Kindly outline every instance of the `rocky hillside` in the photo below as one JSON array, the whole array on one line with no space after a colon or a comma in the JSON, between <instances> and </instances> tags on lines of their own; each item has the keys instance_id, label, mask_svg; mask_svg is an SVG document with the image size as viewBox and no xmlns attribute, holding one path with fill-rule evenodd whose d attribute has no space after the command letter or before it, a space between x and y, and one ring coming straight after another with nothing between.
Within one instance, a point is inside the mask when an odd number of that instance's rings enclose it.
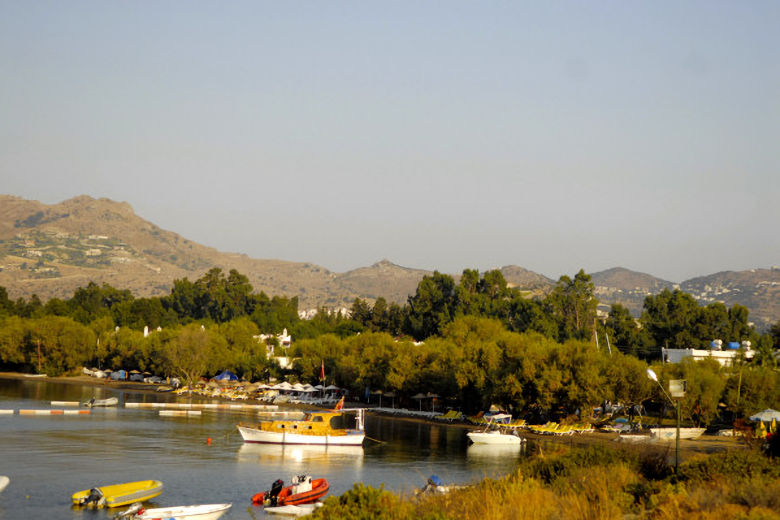
<instances>
[{"instance_id":1,"label":"rocky hillside","mask_svg":"<svg viewBox=\"0 0 780 520\"><path fill-rule=\"evenodd\" d=\"M591 274L595 289L596 296L602 304L609 305L619 303L629 309L633 315L638 317L641 313L646 295L656 294L665 289L673 289L675 284L648 274L634 271L619 267Z\"/></svg>"},{"instance_id":2,"label":"rocky hillside","mask_svg":"<svg viewBox=\"0 0 780 520\"><path fill-rule=\"evenodd\" d=\"M186 277L194 281L210 268L235 269L247 276L255 289L271 295L298 296L301 308L350 306L355 297L374 299L382 295L389 301L404 302L408 294L413 293L419 281L427 272L398 266L386 261L342 274L334 273L323 267L308 263L253 259L243 254L223 253L188 240L175 233L164 230L136 215L129 204L80 196L52 206L3 194L0 198L0 286L5 286L12 297L29 297L35 293L44 301L52 297L70 298L75 289L92 281L130 289L137 297L169 294L173 280Z\"/></svg>"},{"instance_id":3,"label":"rocky hillside","mask_svg":"<svg viewBox=\"0 0 780 520\"><path fill-rule=\"evenodd\" d=\"M717 301L722 302L729 307L735 304L741 304L750 309L750 318L761 329L780 320L780 268L774 267L770 269L752 269L745 271L725 271L684 281L681 285L682 290L692 295L703 305Z\"/></svg>"},{"instance_id":4,"label":"rocky hillside","mask_svg":"<svg viewBox=\"0 0 780 520\"><path fill-rule=\"evenodd\" d=\"M92 281L130 289L137 297L169 294L173 280L186 277L194 281L210 268L235 269L247 276L255 289L270 295L298 296L301 309L350 307L355 297L372 300L382 296L389 302L404 303L428 271L401 267L386 260L344 273L335 273L315 264L249 258L244 254L226 253L193 242L173 232L164 230L136 215L128 203L81 196L52 205L0 194L0 283L13 298L37 295L44 301L52 297L69 298L76 289ZM780 320L780 270L757 269L752 271L719 273L686 281L680 286L704 304L721 300L728 305L739 303L750 308L751 318L761 326ZM640 313L645 296L675 286L670 282L620 267L592 274L598 298L604 304L623 303L636 315ZM508 283L530 295L543 296L555 285L555 281L518 266L504 266L501 271Z\"/></svg>"}]
</instances>

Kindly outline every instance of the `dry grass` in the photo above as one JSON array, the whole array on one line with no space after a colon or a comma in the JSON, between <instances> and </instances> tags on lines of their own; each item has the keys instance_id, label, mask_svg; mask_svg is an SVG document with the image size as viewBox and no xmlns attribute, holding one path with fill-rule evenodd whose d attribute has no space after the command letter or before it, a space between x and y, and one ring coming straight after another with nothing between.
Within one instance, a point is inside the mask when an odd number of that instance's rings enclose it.
<instances>
[{"instance_id":1,"label":"dry grass","mask_svg":"<svg viewBox=\"0 0 780 520\"><path fill-rule=\"evenodd\" d=\"M775 460L757 457L757 453L744 451L697 459L677 478L660 468L657 453L632 450L612 450L591 447L539 457L522 464L516 473L501 479L489 479L444 495L427 495L419 497L399 497L384 491L358 486L341 497L331 499L313 517L334 520L368 517L374 520L455 520L557 519L588 520L639 518L663 520L685 519L718 520L724 519L780 520L780 470L775 469ZM371 516L362 516L367 511L371 511Z\"/></svg>"}]
</instances>

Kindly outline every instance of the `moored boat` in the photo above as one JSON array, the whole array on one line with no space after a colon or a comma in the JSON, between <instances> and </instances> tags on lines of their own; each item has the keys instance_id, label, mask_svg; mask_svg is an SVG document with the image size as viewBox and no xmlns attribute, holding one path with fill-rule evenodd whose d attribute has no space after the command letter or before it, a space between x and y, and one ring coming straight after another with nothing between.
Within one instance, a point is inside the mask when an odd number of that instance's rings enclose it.
<instances>
[{"instance_id":1,"label":"moored boat","mask_svg":"<svg viewBox=\"0 0 780 520\"><path fill-rule=\"evenodd\" d=\"M115 520L125 519L128 520L158 520L162 519L185 520L216 520L222 516L232 507L232 503L216 504L194 505L170 507L146 509L140 503L136 503L127 510L114 516Z\"/></svg>"},{"instance_id":2,"label":"moored boat","mask_svg":"<svg viewBox=\"0 0 780 520\"><path fill-rule=\"evenodd\" d=\"M7 487L10 482L10 481L9 477L5 476L0 476L0 492L1 492Z\"/></svg>"},{"instance_id":3,"label":"moored boat","mask_svg":"<svg viewBox=\"0 0 780 520\"><path fill-rule=\"evenodd\" d=\"M264 510L267 514L280 515L286 517L299 517L312 514L315 509L323 506L322 502L313 502L315 503L298 505L276 506L265 507Z\"/></svg>"},{"instance_id":4,"label":"moored boat","mask_svg":"<svg viewBox=\"0 0 780 520\"><path fill-rule=\"evenodd\" d=\"M327 480L323 478L314 479L309 475L301 475L297 476L293 476L291 485L284 487L283 481L279 480L275 481L270 490L255 494L252 498L252 502L257 505L264 505L273 507L280 506L295 506L313 503L322 498L329 491L329 484Z\"/></svg>"},{"instance_id":5,"label":"moored boat","mask_svg":"<svg viewBox=\"0 0 780 520\"><path fill-rule=\"evenodd\" d=\"M361 446L365 438L364 427L364 409L352 409L340 411L319 411L306 413L302 419L296 420L283 420L263 421L254 425L242 424L236 425L244 441L252 443L293 444L352 446Z\"/></svg>"},{"instance_id":6,"label":"moored boat","mask_svg":"<svg viewBox=\"0 0 780 520\"><path fill-rule=\"evenodd\" d=\"M467 433L467 437L475 444L513 445L518 445L524 443L525 439L521 437L514 431L506 432L499 430L487 431L471 432Z\"/></svg>"},{"instance_id":7,"label":"moored boat","mask_svg":"<svg viewBox=\"0 0 780 520\"><path fill-rule=\"evenodd\" d=\"M467 437L475 444L515 445L525 442L524 438L519 436L515 428L503 428L500 423L495 421L507 419L511 419L511 416L507 414L497 414L490 419L485 428L479 431L468 432Z\"/></svg>"},{"instance_id":8,"label":"moored boat","mask_svg":"<svg viewBox=\"0 0 780 520\"><path fill-rule=\"evenodd\" d=\"M140 481L95 487L90 489L77 492L72 495L72 501L74 506L82 506L99 508L106 507L117 507L148 500L160 495L163 490L163 483L158 480L146 480Z\"/></svg>"},{"instance_id":9,"label":"moored boat","mask_svg":"<svg viewBox=\"0 0 780 520\"><path fill-rule=\"evenodd\" d=\"M118 405L118 397L111 397L104 399L97 399L93 398L83 403L83 406L90 407L109 407Z\"/></svg>"},{"instance_id":10,"label":"moored boat","mask_svg":"<svg viewBox=\"0 0 780 520\"><path fill-rule=\"evenodd\" d=\"M675 440L677 435L677 427L657 427L655 428L650 428L650 435L653 440ZM705 428L679 428L680 439L696 439L704 433Z\"/></svg>"}]
</instances>

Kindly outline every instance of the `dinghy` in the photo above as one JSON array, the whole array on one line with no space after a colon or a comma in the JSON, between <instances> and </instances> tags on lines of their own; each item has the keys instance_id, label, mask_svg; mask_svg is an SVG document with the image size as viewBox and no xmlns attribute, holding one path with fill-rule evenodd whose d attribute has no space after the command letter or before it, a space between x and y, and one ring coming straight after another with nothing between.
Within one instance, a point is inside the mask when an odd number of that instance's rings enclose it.
<instances>
[{"instance_id":1,"label":"dinghy","mask_svg":"<svg viewBox=\"0 0 780 520\"><path fill-rule=\"evenodd\" d=\"M285 487L282 480L275 481L269 491L255 494L252 498L253 503L257 505L276 506L309 504L317 501L325 495L329 489L329 483L325 478L312 479L310 475L301 475L292 477L292 482L290 486Z\"/></svg>"},{"instance_id":2,"label":"dinghy","mask_svg":"<svg viewBox=\"0 0 780 520\"><path fill-rule=\"evenodd\" d=\"M72 501L74 506L82 506L98 508L123 506L137 502L142 502L153 498L160 495L163 490L163 483L158 480L145 480L97 487L77 492L72 495Z\"/></svg>"},{"instance_id":3,"label":"dinghy","mask_svg":"<svg viewBox=\"0 0 780 520\"><path fill-rule=\"evenodd\" d=\"M97 399L93 398L83 403L83 406L88 407L109 407L118 405L118 397L112 397L105 399Z\"/></svg>"},{"instance_id":4,"label":"dinghy","mask_svg":"<svg viewBox=\"0 0 780 520\"><path fill-rule=\"evenodd\" d=\"M2 492L7 486L10 482L10 479L6 476L0 476L0 492Z\"/></svg>"},{"instance_id":5,"label":"dinghy","mask_svg":"<svg viewBox=\"0 0 780 520\"><path fill-rule=\"evenodd\" d=\"M141 503L135 503L128 510L114 516L114 520L155 520L164 519L187 520L216 520L226 513L232 507L232 503L181 506L160 508L144 509Z\"/></svg>"},{"instance_id":6,"label":"dinghy","mask_svg":"<svg viewBox=\"0 0 780 520\"><path fill-rule=\"evenodd\" d=\"M272 507L265 507L264 511L269 514L278 515L286 517L299 517L309 515L317 508L322 507L322 502L315 502L310 504L280 506Z\"/></svg>"}]
</instances>

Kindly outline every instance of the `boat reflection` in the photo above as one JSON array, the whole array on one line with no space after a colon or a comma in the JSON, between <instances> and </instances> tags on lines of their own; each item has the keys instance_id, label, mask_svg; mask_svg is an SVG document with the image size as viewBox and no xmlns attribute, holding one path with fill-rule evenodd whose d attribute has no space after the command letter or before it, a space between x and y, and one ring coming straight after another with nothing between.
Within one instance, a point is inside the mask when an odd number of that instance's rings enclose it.
<instances>
[{"instance_id":1,"label":"boat reflection","mask_svg":"<svg viewBox=\"0 0 780 520\"><path fill-rule=\"evenodd\" d=\"M238 451L238 461L243 462L279 462L283 461L287 463L305 462L310 463L314 462L348 464L362 466L364 451L362 446L328 446L306 445L290 445L243 443Z\"/></svg>"},{"instance_id":2,"label":"boat reflection","mask_svg":"<svg viewBox=\"0 0 780 520\"><path fill-rule=\"evenodd\" d=\"M467 447L467 457L474 460L485 459L496 459L501 458L510 459L514 459L525 453L526 443L507 445L492 444L472 444Z\"/></svg>"}]
</instances>

